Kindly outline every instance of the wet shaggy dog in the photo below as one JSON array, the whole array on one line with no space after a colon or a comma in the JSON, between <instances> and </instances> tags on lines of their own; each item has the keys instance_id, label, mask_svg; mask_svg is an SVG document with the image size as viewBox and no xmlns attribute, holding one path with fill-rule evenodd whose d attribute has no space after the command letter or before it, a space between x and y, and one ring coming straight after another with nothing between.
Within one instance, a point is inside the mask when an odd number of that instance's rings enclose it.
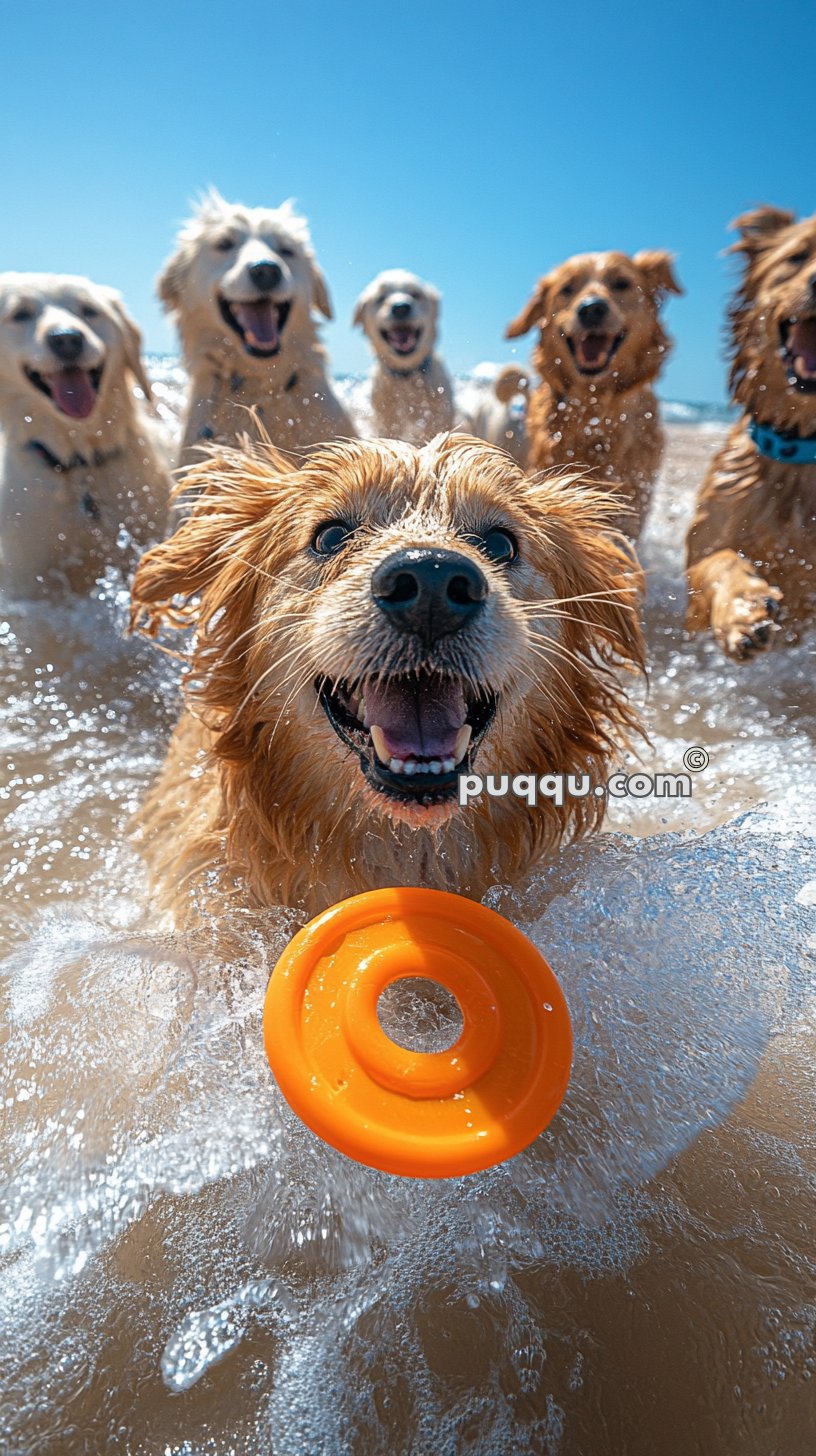
<instances>
[{"instance_id":1,"label":"wet shaggy dog","mask_svg":"<svg viewBox=\"0 0 816 1456\"><path fill-rule=\"evenodd\" d=\"M780 630L791 641L814 615L816 579L816 216L797 222L791 212L763 206L738 218L734 224L741 236L733 248L744 260L744 275L730 311L731 395L743 412L711 466L702 487L687 543L689 601L687 627L693 632L711 629L719 646L731 658L743 662L768 647Z\"/></svg>"},{"instance_id":2,"label":"wet shaggy dog","mask_svg":"<svg viewBox=\"0 0 816 1456\"><path fill-rule=\"evenodd\" d=\"M193 471L196 505L175 535L143 558L133 588L133 625L146 632L194 626L185 707L160 777L141 813L146 849L164 898L182 919L228 900L258 908L287 902L312 914L345 896L377 886L419 884L480 896L494 880L512 879L564 837L596 825L604 809L594 794L533 810L513 795L457 805L457 775L477 765L480 772L587 773L599 781L619 740L637 723L617 668L643 663L637 608L638 581L627 544L608 531L609 499L567 478L527 478L506 454L472 438L449 434L419 449L391 441L351 442L324 448L295 469L265 443L216 454Z\"/></svg>"},{"instance_id":3,"label":"wet shaggy dog","mask_svg":"<svg viewBox=\"0 0 816 1456\"><path fill-rule=\"evenodd\" d=\"M403 440L418 446L426 443L436 434L453 429L456 419L452 379L435 350L440 301L439 291L413 274L399 269L382 272L363 290L355 305L352 324L363 328L376 357L371 380L371 401L374 434Z\"/></svg>"},{"instance_id":4,"label":"wet shaggy dog","mask_svg":"<svg viewBox=\"0 0 816 1456\"><path fill-rule=\"evenodd\" d=\"M164 536L170 487L169 462L157 420L147 412L150 388L140 354L140 335L117 291L80 277L29 273L0 273L0 583L13 596L32 597L65 587L81 592L89 589L109 565L132 566L142 547ZM134 385L145 399L135 398Z\"/></svg>"},{"instance_id":5,"label":"wet shaggy dog","mask_svg":"<svg viewBox=\"0 0 816 1456\"><path fill-rule=\"evenodd\" d=\"M248 429L248 407L254 410L279 449L305 449L325 440L355 435L356 430L329 383L326 354L319 341L313 312L333 317L327 285L313 252L307 224L287 202L277 209L249 208L228 203L213 190L207 194L180 233L176 249L157 280L160 299L177 321L184 360L192 380L183 444L183 463L198 457L190 448L212 439L232 443Z\"/></svg>"},{"instance_id":6,"label":"wet shaggy dog","mask_svg":"<svg viewBox=\"0 0 816 1456\"><path fill-rule=\"evenodd\" d=\"M658 316L666 294L683 292L674 275L670 253L649 250L632 256L616 251L573 256L540 280L528 304L506 330L507 338L519 337L537 325L540 333L532 358L542 382L531 395L527 416L530 468L585 466L596 480L607 481L619 489L626 503L616 525L635 541L640 534L662 456L663 437L653 385L671 346Z\"/></svg>"}]
</instances>

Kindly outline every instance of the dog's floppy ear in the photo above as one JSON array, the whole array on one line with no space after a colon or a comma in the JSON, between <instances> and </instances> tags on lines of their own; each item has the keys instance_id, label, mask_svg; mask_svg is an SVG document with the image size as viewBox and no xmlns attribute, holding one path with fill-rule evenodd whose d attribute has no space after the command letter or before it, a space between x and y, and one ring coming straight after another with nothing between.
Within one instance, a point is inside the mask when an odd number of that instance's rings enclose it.
<instances>
[{"instance_id":1,"label":"dog's floppy ear","mask_svg":"<svg viewBox=\"0 0 816 1456\"><path fill-rule=\"evenodd\" d=\"M117 290L110 289L105 291L108 303L120 331L127 366L148 400L152 400L152 390L142 358L142 336L139 329L127 311L122 298Z\"/></svg>"},{"instance_id":2,"label":"dog's floppy ear","mask_svg":"<svg viewBox=\"0 0 816 1456\"><path fill-rule=\"evenodd\" d=\"M634 254L633 262L646 279L650 292L663 295L668 294L682 295L683 289L673 271L673 255L665 250L645 250Z\"/></svg>"},{"instance_id":3,"label":"dog's floppy ear","mask_svg":"<svg viewBox=\"0 0 816 1456\"><path fill-rule=\"evenodd\" d=\"M796 215L791 211L780 209L770 206L760 206L737 217L730 225L731 229L740 233L740 239L732 245L729 251L736 252L742 251L750 254L759 252L773 241L777 233L794 224Z\"/></svg>"},{"instance_id":4,"label":"dog's floppy ear","mask_svg":"<svg viewBox=\"0 0 816 1456\"><path fill-rule=\"evenodd\" d=\"M355 303L352 318L352 327L364 327L365 310L372 296L372 285L368 285L360 294Z\"/></svg>"},{"instance_id":5,"label":"dog's floppy ear","mask_svg":"<svg viewBox=\"0 0 816 1456\"><path fill-rule=\"evenodd\" d=\"M540 279L529 301L516 318L506 327L505 335L507 339L518 337L526 333L546 315L548 304L548 295L550 280L548 276Z\"/></svg>"},{"instance_id":6,"label":"dog's floppy ear","mask_svg":"<svg viewBox=\"0 0 816 1456\"><path fill-rule=\"evenodd\" d=\"M156 280L157 293L166 312L175 312L180 309L183 290L189 264L189 251L183 243L166 262Z\"/></svg>"},{"instance_id":7,"label":"dog's floppy ear","mask_svg":"<svg viewBox=\"0 0 816 1456\"><path fill-rule=\"evenodd\" d=\"M207 618L248 582L253 586L266 574L254 558L258 554L258 528L278 506L285 482L296 467L265 440L254 442L244 439L242 448L212 447L201 462L183 474L175 494L195 500L191 510L172 536L143 555L133 580L130 628L154 637L162 625L183 629L200 617ZM194 600L203 594L211 599L199 604ZM285 529L291 530L293 522L286 522Z\"/></svg>"},{"instance_id":8,"label":"dog's floppy ear","mask_svg":"<svg viewBox=\"0 0 816 1456\"><path fill-rule=\"evenodd\" d=\"M312 303L326 319L332 320L334 316L329 290L324 274L318 265L313 255L308 257L311 280L312 296Z\"/></svg>"}]
</instances>

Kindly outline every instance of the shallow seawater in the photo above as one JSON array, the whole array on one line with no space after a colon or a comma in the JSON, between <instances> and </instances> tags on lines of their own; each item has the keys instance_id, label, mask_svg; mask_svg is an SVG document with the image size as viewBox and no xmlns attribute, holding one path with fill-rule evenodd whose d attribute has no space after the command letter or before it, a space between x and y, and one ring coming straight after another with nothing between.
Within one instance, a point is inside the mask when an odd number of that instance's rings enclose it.
<instances>
[{"instance_id":1,"label":"shallow seawater","mask_svg":"<svg viewBox=\"0 0 816 1456\"><path fill-rule=\"evenodd\" d=\"M617 800L607 834L569 850L518 891L496 885L487 899L529 933L555 967L573 1014L577 1050L569 1093L555 1122L529 1151L487 1174L432 1184L394 1178L352 1165L305 1130L283 1105L262 1053L261 1010L268 975L297 922L286 910L235 920L225 965L216 933L179 934L154 911L126 824L161 759L177 707L174 665L145 643L122 638L127 593L110 579L91 602L0 608L3 818L0 831L3 1081L0 1223L1 1450L18 1456L104 1452L332 1456L336 1453L496 1453L807 1456L816 1416L814 1275L816 870L814 642L737 670L704 644L683 642L680 547L692 492L719 428L675 427L656 512L645 542L653 671L643 710L653 745L639 756L645 772L680 772L685 749L701 745L710 756L689 800ZM179 385L167 373L159 380L172 419Z\"/></svg>"}]
</instances>

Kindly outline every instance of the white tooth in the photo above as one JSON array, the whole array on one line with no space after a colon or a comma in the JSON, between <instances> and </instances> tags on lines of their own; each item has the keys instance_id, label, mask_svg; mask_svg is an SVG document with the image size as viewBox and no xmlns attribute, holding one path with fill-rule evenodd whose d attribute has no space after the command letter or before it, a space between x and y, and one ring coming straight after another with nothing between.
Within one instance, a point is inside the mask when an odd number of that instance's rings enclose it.
<instances>
[{"instance_id":1,"label":"white tooth","mask_svg":"<svg viewBox=\"0 0 816 1456\"><path fill-rule=\"evenodd\" d=\"M452 756L442 761L442 768L445 773L448 773L453 771L456 765L456 761Z\"/></svg>"},{"instance_id":2,"label":"white tooth","mask_svg":"<svg viewBox=\"0 0 816 1456\"><path fill-rule=\"evenodd\" d=\"M433 774L437 775L442 772L442 763L438 760L431 760L427 766L428 770Z\"/></svg>"},{"instance_id":3,"label":"white tooth","mask_svg":"<svg viewBox=\"0 0 816 1456\"><path fill-rule=\"evenodd\" d=\"M472 730L470 724L465 724L458 732L454 747L454 757L455 763L461 762L467 751L472 735Z\"/></svg>"},{"instance_id":4,"label":"white tooth","mask_svg":"<svg viewBox=\"0 0 816 1456\"><path fill-rule=\"evenodd\" d=\"M391 771L396 774L404 773L405 767L404 761L393 757L390 761L389 766Z\"/></svg>"},{"instance_id":5,"label":"white tooth","mask_svg":"<svg viewBox=\"0 0 816 1456\"><path fill-rule=\"evenodd\" d=\"M404 773L409 776L414 774L417 770L417 763L413 760L409 760L404 762Z\"/></svg>"},{"instance_id":6,"label":"white tooth","mask_svg":"<svg viewBox=\"0 0 816 1456\"><path fill-rule=\"evenodd\" d=\"M364 697L361 697L359 705L359 710L357 715L364 726L368 727L367 718L367 709Z\"/></svg>"},{"instance_id":7,"label":"white tooth","mask_svg":"<svg viewBox=\"0 0 816 1456\"><path fill-rule=\"evenodd\" d=\"M369 732L377 757L381 763L386 764L389 762L391 756L387 746L385 736L383 730L377 725L371 725Z\"/></svg>"}]
</instances>

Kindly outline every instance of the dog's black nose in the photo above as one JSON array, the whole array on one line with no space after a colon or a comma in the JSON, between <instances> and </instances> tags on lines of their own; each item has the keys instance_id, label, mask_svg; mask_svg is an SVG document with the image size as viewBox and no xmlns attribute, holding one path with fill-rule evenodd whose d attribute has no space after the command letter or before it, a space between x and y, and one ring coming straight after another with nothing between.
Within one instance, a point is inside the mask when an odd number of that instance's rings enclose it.
<instances>
[{"instance_id":1,"label":"dog's black nose","mask_svg":"<svg viewBox=\"0 0 816 1456\"><path fill-rule=\"evenodd\" d=\"M262 292L270 292L277 286L282 277L282 269L278 264L267 262L257 262L250 265L248 271L254 285Z\"/></svg>"},{"instance_id":2,"label":"dog's black nose","mask_svg":"<svg viewBox=\"0 0 816 1456\"><path fill-rule=\"evenodd\" d=\"M84 336L79 330L67 328L51 328L46 336L49 347L56 357L61 361L67 363L75 362L81 354L84 346Z\"/></svg>"},{"instance_id":3,"label":"dog's black nose","mask_svg":"<svg viewBox=\"0 0 816 1456\"><path fill-rule=\"evenodd\" d=\"M588 329L597 328L605 319L609 311L609 305L607 301L597 296L589 296L582 301L577 309L577 316L582 325Z\"/></svg>"},{"instance_id":4,"label":"dog's black nose","mask_svg":"<svg viewBox=\"0 0 816 1456\"><path fill-rule=\"evenodd\" d=\"M466 556L451 550L431 548L407 548L391 555L377 567L372 576L371 590L375 603L397 630L416 634L429 642L458 631L470 622L481 608L489 590L487 579L477 565Z\"/></svg>"},{"instance_id":5,"label":"dog's black nose","mask_svg":"<svg viewBox=\"0 0 816 1456\"><path fill-rule=\"evenodd\" d=\"M408 317L412 311L412 306L410 302L396 302L391 305L390 313L394 319L403 319Z\"/></svg>"}]
</instances>

